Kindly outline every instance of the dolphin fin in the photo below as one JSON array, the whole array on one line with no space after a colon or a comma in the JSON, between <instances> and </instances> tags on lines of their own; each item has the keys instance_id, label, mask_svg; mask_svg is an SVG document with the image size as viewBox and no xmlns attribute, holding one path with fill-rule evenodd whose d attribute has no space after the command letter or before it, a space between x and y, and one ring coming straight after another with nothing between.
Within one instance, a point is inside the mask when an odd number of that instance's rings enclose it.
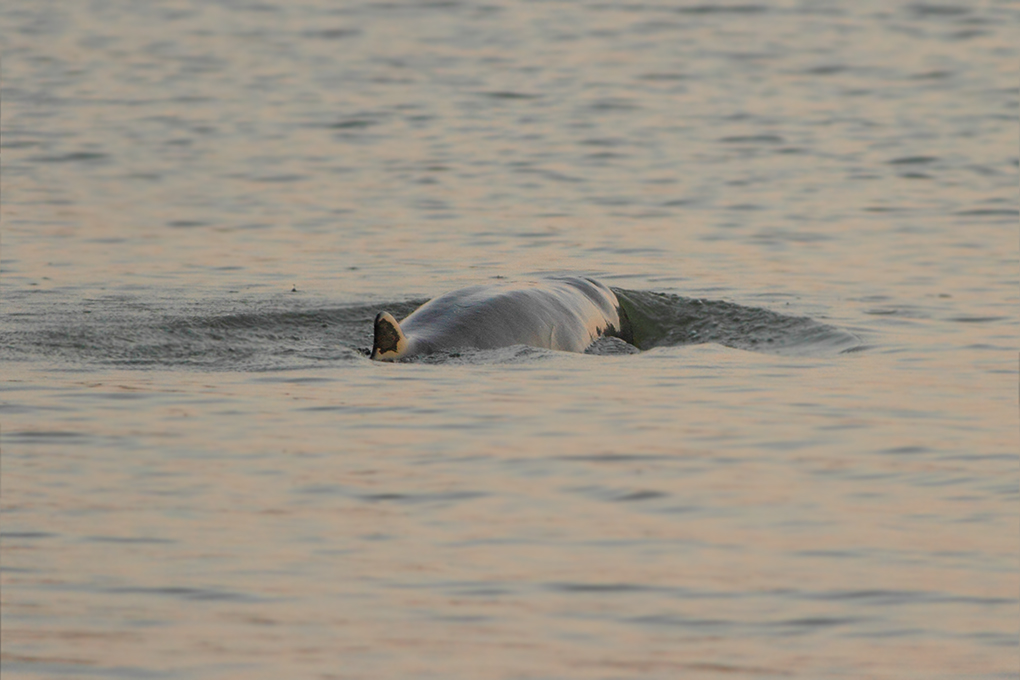
<instances>
[{"instance_id":1,"label":"dolphin fin","mask_svg":"<svg viewBox=\"0 0 1020 680\"><path fill-rule=\"evenodd\" d=\"M371 359L381 361L391 361L399 358L405 354L408 348L408 341L401 329L399 324L389 312L380 312L375 319L373 348L371 354Z\"/></svg>"}]
</instances>

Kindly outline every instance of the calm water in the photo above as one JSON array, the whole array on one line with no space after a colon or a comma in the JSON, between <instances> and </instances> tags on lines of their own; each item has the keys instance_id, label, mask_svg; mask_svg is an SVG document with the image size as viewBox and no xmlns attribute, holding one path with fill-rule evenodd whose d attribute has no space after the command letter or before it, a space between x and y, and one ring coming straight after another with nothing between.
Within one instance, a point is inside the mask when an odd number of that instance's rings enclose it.
<instances>
[{"instance_id":1,"label":"calm water","mask_svg":"<svg viewBox=\"0 0 1020 680\"><path fill-rule=\"evenodd\" d=\"M0 365L2 664L4 678L1018 678L1020 470L1018 463L1018 4L1014 2L601 3L597 2L49 2L6 0L0 7L2 150ZM644 352L561 353L516 348L392 366L365 359L375 312L406 313L428 297L489 279L569 272L594 276L647 302L668 342Z\"/></svg>"}]
</instances>

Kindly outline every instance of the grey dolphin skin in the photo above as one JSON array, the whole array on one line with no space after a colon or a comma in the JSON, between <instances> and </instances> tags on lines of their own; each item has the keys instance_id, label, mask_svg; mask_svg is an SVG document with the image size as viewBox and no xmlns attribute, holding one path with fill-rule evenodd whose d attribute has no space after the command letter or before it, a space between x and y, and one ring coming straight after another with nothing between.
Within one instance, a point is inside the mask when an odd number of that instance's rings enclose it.
<instances>
[{"instance_id":1,"label":"grey dolphin skin","mask_svg":"<svg viewBox=\"0 0 1020 680\"><path fill-rule=\"evenodd\" d=\"M399 323L388 312L382 312L375 318L375 332L371 360L390 361L461 348L492 349L517 345L522 345L581 353L602 335L615 336L632 343L630 325L614 292L598 281L577 277L553 277L534 281L477 285L448 293L427 302Z\"/></svg>"}]
</instances>

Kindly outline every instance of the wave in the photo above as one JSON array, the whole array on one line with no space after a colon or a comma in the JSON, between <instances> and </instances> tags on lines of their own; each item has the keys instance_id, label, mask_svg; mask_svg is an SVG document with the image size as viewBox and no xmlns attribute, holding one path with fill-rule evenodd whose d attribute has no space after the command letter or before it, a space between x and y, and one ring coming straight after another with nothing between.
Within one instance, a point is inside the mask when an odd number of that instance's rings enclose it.
<instances>
[{"instance_id":1,"label":"wave","mask_svg":"<svg viewBox=\"0 0 1020 680\"><path fill-rule=\"evenodd\" d=\"M364 360L370 347L374 316L384 308L401 319L427 300L330 305L283 298L242 302L221 300L173 304L121 296L62 306L38 306L0 317L0 360L17 361L47 360L67 367L105 365L140 368L267 371L350 363ZM648 291L613 289L629 317L634 333L634 346L614 338L604 338L588 349L590 354L625 354L661 347L714 343L744 350L784 354L825 355L860 349L861 341L851 333L806 317L788 316L762 308ZM543 350L523 349L519 352L464 352L427 358L429 364L454 357L461 361L526 360L548 354Z\"/></svg>"},{"instance_id":2,"label":"wave","mask_svg":"<svg viewBox=\"0 0 1020 680\"><path fill-rule=\"evenodd\" d=\"M744 350L789 354L832 354L860 348L862 342L856 335L834 326L825 324L808 317L785 315L764 308L745 306L725 301L683 297L671 294L613 288L631 323L635 344L640 350L694 344L713 343Z\"/></svg>"}]
</instances>

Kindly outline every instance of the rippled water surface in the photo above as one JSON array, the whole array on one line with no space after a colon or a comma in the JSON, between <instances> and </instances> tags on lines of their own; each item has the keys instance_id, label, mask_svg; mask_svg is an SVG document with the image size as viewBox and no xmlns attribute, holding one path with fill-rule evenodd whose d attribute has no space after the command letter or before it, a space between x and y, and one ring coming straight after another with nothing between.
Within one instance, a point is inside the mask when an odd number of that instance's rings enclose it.
<instances>
[{"instance_id":1,"label":"rippled water surface","mask_svg":"<svg viewBox=\"0 0 1020 680\"><path fill-rule=\"evenodd\" d=\"M36 2L9 0L0 5L2 188L0 246L0 561L4 678L1017 678L1020 541L1017 391L1019 6L1014 2L603 3L599 2ZM383 366L364 357L376 311L405 315L429 297L478 282L565 273L595 276L643 312L645 351L603 342L584 355L517 347Z\"/></svg>"}]
</instances>

